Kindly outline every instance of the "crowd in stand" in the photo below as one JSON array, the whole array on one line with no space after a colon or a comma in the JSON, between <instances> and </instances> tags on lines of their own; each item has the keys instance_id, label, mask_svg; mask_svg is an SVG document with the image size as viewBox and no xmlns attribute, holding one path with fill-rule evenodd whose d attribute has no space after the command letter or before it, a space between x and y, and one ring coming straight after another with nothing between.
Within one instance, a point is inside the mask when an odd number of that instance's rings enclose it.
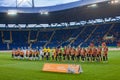
<instances>
[{"instance_id":1,"label":"crowd in stand","mask_svg":"<svg viewBox=\"0 0 120 80\"><path fill-rule=\"evenodd\" d=\"M35 49L22 49L18 48L17 50L13 49L12 54L12 58L16 59L20 59L35 60L44 60L42 61L46 60L59 61L79 61L83 62L87 61L92 62L98 61L97 62L105 61L106 63L108 60L108 47L107 47L105 42L104 42L100 45L102 46L96 47L95 48L94 43L90 43L90 45L86 48L81 48L79 45L77 48L68 46L67 48L67 46L63 47L55 48L49 49L51 48L47 48L43 47L45 48Z\"/></svg>"}]
</instances>

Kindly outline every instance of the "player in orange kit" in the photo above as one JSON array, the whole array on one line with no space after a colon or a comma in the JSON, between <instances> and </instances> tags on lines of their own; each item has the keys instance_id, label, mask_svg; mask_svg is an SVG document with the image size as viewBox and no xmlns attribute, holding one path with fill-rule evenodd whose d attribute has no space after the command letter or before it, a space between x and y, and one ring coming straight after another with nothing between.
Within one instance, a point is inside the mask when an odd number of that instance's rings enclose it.
<instances>
[{"instance_id":1,"label":"player in orange kit","mask_svg":"<svg viewBox=\"0 0 120 80\"><path fill-rule=\"evenodd\" d=\"M102 45L102 49L103 61L106 61L107 63L108 59L108 47L107 47L105 42L103 42Z\"/></svg>"}]
</instances>

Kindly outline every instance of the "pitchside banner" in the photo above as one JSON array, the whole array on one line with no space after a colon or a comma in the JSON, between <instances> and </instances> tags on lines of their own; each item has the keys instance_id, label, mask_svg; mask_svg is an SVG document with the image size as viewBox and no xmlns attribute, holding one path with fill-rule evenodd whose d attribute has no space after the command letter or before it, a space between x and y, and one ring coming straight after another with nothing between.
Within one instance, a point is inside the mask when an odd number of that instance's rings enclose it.
<instances>
[{"instance_id":1,"label":"pitchside banner","mask_svg":"<svg viewBox=\"0 0 120 80\"><path fill-rule=\"evenodd\" d=\"M67 73L71 73L78 74L82 72L83 72L81 67L80 66L80 65L66 64L55 64L45 63L42 70L45 71L52 72L56 72Z\"/></svg>"}]
</instances>

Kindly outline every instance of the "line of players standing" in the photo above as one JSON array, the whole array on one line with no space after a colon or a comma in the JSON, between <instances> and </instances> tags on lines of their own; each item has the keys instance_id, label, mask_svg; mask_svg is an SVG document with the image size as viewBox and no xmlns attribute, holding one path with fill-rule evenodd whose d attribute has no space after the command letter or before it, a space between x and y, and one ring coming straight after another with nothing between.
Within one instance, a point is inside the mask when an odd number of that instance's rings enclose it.
<instances>
[{"instance_id":1,"label":"line of players standing","mask_svg":"<svg viewBox=\"0 0 120 80\"><path fill-rule=\"evenodd\" d=\"M71 61L69 60L76 61L82 61L82 62L86 61L90 61L92 62L97 61L101 62L99 61L108 61L108 47L107 47L105 42L103 42L101 46L103 47L96 47L95 48L94 43L90 43L90 46L88 48L84 48L78 47L77 48L71 47L66 47L66 45L63 49L63 47L57 48L51 48L53 49L47 48L43 48L42 50L42 48L39 50L31 50L33 49L27 50L20 50L18 47L18 50L13 49L12 53L12 57L16 59L22 59L37 60L52 60L50 59L57 61Z\"/></svg>"}]
</instances>

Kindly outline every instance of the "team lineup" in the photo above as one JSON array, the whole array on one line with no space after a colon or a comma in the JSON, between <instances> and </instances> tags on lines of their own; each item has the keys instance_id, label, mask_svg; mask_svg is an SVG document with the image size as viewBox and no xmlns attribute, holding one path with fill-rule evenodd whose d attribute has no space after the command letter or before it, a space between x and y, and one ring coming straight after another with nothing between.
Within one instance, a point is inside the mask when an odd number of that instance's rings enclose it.
<instances>
[{"instance_id":1,"label":"team lineup","mask_svg":"<svg viewBox=\"0 0 120 80\"><path fill-rule=\"evenodd\" d=\"M21 59L36 60L46 60L61 61L77 61L86 62L84 61L95 62L95 61L98 62L104 61L107 62L108 60L108 47L107 47L105 42L104 41L101 45L101 47L96 47L95 48L94 43L90 43L90 45L86 48L81 48L79 45L77 48L68 46L67 48L66 45L63 49L63 47L55 48L49 49L51 48L44 48L46 47L39 49L35 50L31 49L25 49L21 50L19 47L17 50L13 49L12 52L12 58L17 59Z\"/></svg>"}]
</instances>

